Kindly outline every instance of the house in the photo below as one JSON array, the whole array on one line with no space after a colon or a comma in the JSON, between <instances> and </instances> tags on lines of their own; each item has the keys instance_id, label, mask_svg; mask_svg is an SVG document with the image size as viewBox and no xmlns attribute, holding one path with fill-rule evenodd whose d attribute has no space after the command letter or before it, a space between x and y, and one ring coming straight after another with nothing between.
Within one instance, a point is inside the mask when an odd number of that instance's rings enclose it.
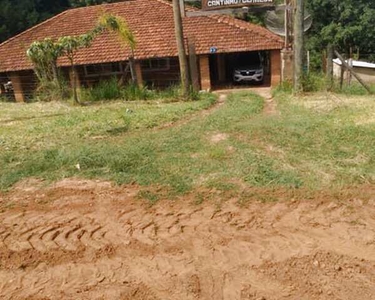
<instances>
[{"instance_id":1,"label":"house","mask_svg":"<svg viewBox=\"0 0 375 300\"><path fill-rule=\"evenodd\" d=\"M24 101L35 89L36 81L33 71L33 67L26 55L26 51L32 42L49 38L57 39L58 37L84 34L95 27L100 16L104 13L114 14L124 18L134 33L137 41L137 46L135 51L136 67L136 73L139 84L149 84L157 87L169 85L179 81L179 67L173 17L173 8L170 2L163 0L128 0L122 2L72 9L66 11L0 44L0 82L12 82L16 101ZM202 90L207 90L232 81L233 75L233 65L239 52L243 55L249 54L249 60L257 52L261 53L265 59L266 71L269 84L276 85L280 82L281 72L280 51L284 43L280 38L263 27L233 18L229 16L215 15L213 16L185 17L183 21L185 40L195 44L200 85ZM84 86L90 86L104 79L123 74L126 68L130 53L130 49L124 48L114 33L107 32L97 37L91 47L79 50L75 60L79 83ZM59 58L58 65L67 76L72 73L69 61L65 58Z\"/></svg>"},{"instance_id":2,"label":"house","mask_svg":"<svg viewBox=\"0 0 375 300\"><path fill-rule=\"evenodd\" d=\"M360 76L363 81L370 84L374 84L375 82L375 64L362 61L352 60L346 62L349 63L352 65L354 71ZM342 63L338 58L333 60L334 64L334 76L338 78L342 77L341 76L341 67ZM351 77L350 73L346 70L344 72L344 80L349 80ZM351 79L356 80L354 77Z\"/></svg>"}]
</instances>

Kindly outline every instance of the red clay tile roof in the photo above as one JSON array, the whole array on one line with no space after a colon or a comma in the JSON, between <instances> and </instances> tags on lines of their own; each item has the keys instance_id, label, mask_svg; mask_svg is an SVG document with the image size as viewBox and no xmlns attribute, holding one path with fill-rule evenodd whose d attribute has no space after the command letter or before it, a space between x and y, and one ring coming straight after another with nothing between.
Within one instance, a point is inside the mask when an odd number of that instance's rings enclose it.
<instances>
[{"instance_id":1,"label":"red clay tile roof","mask_svg":"<svg viewBox=\"0 0 375 300\"><path fill-rule=\"evenodd\" d=\"M135 52L136 59L145 59L155 57L170 57L177 56L177 50L174 29L172 4L164 0L130 0L122 2L68 10L0 44L0 72L33 69L25 54L27 49L32 42L46 38L56 38L69 35L80 35L94 28L100 15L105 12L115 14L124 18L134 32L137 40L137 48ZM282 49L282 42L280 38L262 27L226 16L205 16L203 17L189 17L184 19L185 36L194 38L196 42L196 48L197 54L206 54L210 52L210 47L216 47L219 53L278 49ZM104 33L98 37L90 48L82 49L77 53L76 61L77 65L122 61L127 60L129 56L129 49L125 49L114 34ZM60 66L68 66L69 62L65 58L61 58L58 62Z\"/></svg>"}]
</instances>

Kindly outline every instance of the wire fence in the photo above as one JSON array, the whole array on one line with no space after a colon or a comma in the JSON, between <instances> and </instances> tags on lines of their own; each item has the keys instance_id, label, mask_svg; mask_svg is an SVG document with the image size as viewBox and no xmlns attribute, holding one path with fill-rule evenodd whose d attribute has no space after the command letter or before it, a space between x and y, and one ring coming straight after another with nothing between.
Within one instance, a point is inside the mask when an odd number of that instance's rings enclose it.
<instances>
[{"instance_id":1,"label":"wire fence","mask_svg":"<svg viewBox=\"0 0 375 300\"><path fill-rule=\"evenodd\" d=\"M150 89L163 89L174 85L178 85L180 80L179 63L177 58L164 58L147 60L141 62L143 84ZM110 69L110 64L80 66L76 66L76 72L80 87L88 89L93 88L102 82L112 80L116 78L121 86L131 82L131 76L130 69L126 67L127 62L119 62L111 64L113 65ZM21 91L26 99L30 99L34 98L37 91L39 82L36 76L32 70L21 71L10 73L0 73L0 96L8 98L10 100L14 100L14 94ZM71 86L70 69L65 67L59 69L62 84L68 87Z\"/></svg>"}]
</instances>

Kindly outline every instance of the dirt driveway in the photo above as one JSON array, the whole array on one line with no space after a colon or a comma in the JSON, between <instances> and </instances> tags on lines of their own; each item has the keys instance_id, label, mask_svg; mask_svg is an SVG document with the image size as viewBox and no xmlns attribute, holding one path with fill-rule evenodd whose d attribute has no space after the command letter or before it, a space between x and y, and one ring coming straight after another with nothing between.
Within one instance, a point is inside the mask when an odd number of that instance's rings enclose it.
<instances>
[{"instance_id":1,"label":"dirt driveway","mask_svg":"<svg viewBox=\"0 0 375 300\"><path fill-rule=\"evenodd\" d=\"M38 181L23 183L9 193L0 197L0 299L140 299L144 300L231 299L275 300L280 299L340 299L365 300L375 299L375 187L366 186L333 194L325 193L305 194L301 191L294 195L275 191L268 191L280 202L264 204L254 199L246 206L239 206L236 199L221 201L219 192L213 199L199 204L190 195L177 201L163 201L150 208L137 198L139 189L135 186L116 187L104 182L66 180L45 188Z\"/></svg>"}]
</instances>

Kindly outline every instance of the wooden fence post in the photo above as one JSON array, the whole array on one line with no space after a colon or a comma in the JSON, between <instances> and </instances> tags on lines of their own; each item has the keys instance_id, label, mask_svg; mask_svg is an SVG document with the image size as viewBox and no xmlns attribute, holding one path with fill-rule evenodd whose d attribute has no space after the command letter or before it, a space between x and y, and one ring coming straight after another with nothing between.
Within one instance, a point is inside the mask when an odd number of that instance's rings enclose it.
<instances>
[{"instance_id":1,"label":"wooden fence post","mask_svg":"<svg viewBox=\"0 0 375 300\"><path fill-rule=\"evenodd\" d=\"M335 52L336 55L340 60L343 66L356 78L359 82L369 93L369 94L373 94L372 90L371 89L362 79L344 59L336 49Z\"/></svg>"}]
</instances>

